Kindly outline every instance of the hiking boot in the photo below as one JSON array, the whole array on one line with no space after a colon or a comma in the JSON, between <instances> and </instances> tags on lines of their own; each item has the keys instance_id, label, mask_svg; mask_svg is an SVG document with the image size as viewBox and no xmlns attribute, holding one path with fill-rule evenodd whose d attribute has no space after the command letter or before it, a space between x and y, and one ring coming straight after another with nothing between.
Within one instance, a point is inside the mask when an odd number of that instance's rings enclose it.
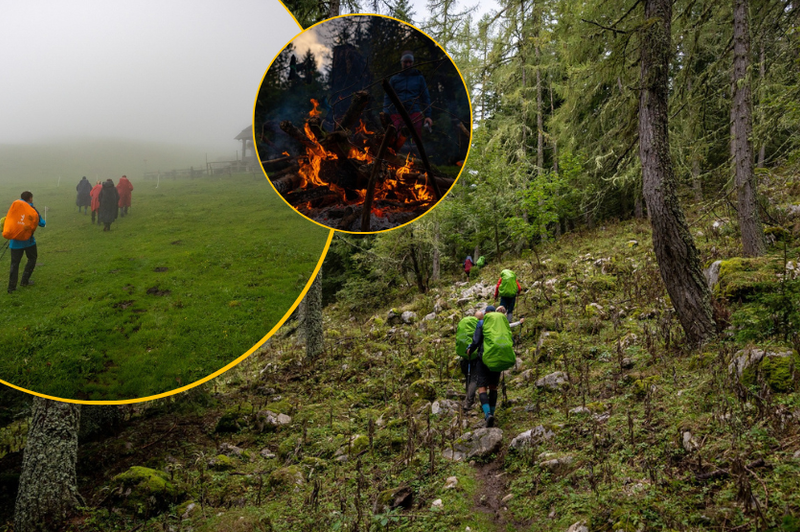
<instances>
[{"instance_id":1,"label":"hiking boot","mask_svg":"<svg viewBox=\"0 0 800 532\"><path fill-rule=\"evenodd\" d=\"M495 416L491 414L486 418L486 427L489 428L494 427L495 423Z\"/></svg>"},{"instance_id":2,"label":"hiking boot","mask_svg":"<svg viewBox=\"0 0 800 532\"><path fill-rule=\"evenodd\" d=\"M20 282L21 286L31 286L35 284L34 281L30 280L24 280Z\"/></svg>"}]
</instances>

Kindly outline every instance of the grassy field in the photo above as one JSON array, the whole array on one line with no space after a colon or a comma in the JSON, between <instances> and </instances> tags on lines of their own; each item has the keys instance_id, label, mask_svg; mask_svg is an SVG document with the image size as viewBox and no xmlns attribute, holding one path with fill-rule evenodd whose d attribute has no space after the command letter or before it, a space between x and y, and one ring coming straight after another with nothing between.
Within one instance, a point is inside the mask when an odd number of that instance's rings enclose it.
<instances>
[{"instance_id":1,"label":"grassy field","mask_svg":"<svg viewBox=\"0 0 800 532\"><path fill-rule=\"evenodd\" d=\"M47 226L36 231L39 256L32 287L21 287L13 294L2 293L0 309L0 379L29 390L63 398L89 400L118 400L139 398L171 390L206 377L248 351L280 320L297 299L322 255L329 232L302 219L280 200L262 176L246 175L195 179L161 180L160 185L133 177L133 201L129 216L117 220L106 234L75 206L75 186L79 178L34 182L0 183L3 214L6 208L25 188L34 192L34 204L43 215L47 208ZM2 274L9 270L9 252L0 262Z\"/></svg>"}]
</instances>

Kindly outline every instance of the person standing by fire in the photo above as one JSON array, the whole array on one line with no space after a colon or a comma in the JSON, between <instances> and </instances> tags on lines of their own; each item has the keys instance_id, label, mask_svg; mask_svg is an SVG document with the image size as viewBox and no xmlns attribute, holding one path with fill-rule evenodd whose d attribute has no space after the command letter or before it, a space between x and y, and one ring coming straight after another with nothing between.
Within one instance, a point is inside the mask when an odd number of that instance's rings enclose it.
<instances>
[{"instance_id":1,"label":"person standing by fire","mask_svg":"<svg viewBox=\"0 0 800 532\"><path fill-rule=\"evenodd\" d=\"M421 138L423 124L430 132L433 122L431 115L431 100L425 79L420 71L414 67L414 56L412 51L404 51L401 56L401 65L403 70L390 78L389 82L408 113L415 129ZM397 131L402 132L405 124L399 112L391 102L388 95L384 95L384 110L389 116ZM399 150L406 141L407 136L398 133L395 149Z\"/></svg>"}]
</instances>

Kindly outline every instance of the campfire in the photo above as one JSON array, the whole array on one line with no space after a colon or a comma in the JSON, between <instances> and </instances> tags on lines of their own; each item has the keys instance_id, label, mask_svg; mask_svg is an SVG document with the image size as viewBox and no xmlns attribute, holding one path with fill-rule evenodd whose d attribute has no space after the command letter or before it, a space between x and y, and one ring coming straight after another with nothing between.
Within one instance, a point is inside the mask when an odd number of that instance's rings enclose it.
<instances>
[{"instance_id":1,"label":"campfire","mask_svg":"<svg viewBox=\"0 0 800 532\"><path fill-rule=\"evenodd\" d=\"M437 202L455 180L435 175L425 155L424 148L420 148L421 158L396 153L394 147L402 136L407 136L412 128L404 127L399 133L384 112L380 114L382 131L372 131L362 116L371 97L365 90L353 94L349 108L328 132L324 126L319 101L310 99L310 110L301 128L286 119L279 124L280 129L298 143L298 154L283 153L282 157L261 163L278 192L299 212L329 227L350 231L372 231L386 229L401 225L423 214Z\"/></svg>"}]
</instances>

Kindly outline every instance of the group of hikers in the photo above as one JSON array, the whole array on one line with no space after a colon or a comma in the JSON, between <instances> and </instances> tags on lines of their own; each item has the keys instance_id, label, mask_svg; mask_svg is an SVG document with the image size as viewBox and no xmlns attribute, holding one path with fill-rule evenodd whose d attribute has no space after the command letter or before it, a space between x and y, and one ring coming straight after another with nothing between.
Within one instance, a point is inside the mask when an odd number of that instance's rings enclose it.
<instances>
[{"instance_id":1,"label":"group of hikers","mask_svg":"<svg viewBox=\"0 0 800 532\"><path fill-rule=\"evenodd\" d=\"M8 287L9 294L16 291L18 283L22 286L29 286L33 284L31 278L38 256L38 252L34 232L39 227L45 227L46 221L33 204L33 194L29 191L24 191L18 200L13 201L5 218L0 219L3 230L3 237L8 240L7 248L11 255L11 262ZM111 179L91 185L85 176L81 179L76 188L78 193L76 202L79 212L82 206L86 215L91 207L91 222L105 225L102 231L110 231L110 226L118 217L127 215L131 204L131 194L133 186L124 174L116 186ZM20 281L19 276L19 268L23 255L28 258Z\"/></svg>"},{"instance_id":2,"label":"group of hikers","mask_svg":"<svg viewBox=\"0 0 800 532\"><path fill-rule=\"evenodd\" d=\"M461 359L461 369L466 381L466 397L463 407L465 412L470 413L477 391L487 428L495 425L495 411L497 400L497 389L503 371L514 366L516 362L511 329L524 323L524 318L512 323L516 298L522 290L514 272L504 268L495 287L494 296L495 301L500 298L500 306L489 305L475 311L474 315L465 317L458 323L456 334L456 350ZM464 269L469 275L469 269Z\"/></svg>"},{"instance_id":3,"label":"group of hikers","mask_svg":"<svg viewBox=\"0 0 800 532\"><path fill-rule=\"evenodd\" d=\"M91 207L91 223L94 224L96 219L98 225L104 224L103 231L110 231L110 226L117 218L126 216L131 205L131 199L133 186L124 174L116 186L110 178L103 182L97 181L93 187L85 176L81 179L76 188L77 194L76 204L79 212L82 207L87 215Z\"/></svg>"}]
</instances>

